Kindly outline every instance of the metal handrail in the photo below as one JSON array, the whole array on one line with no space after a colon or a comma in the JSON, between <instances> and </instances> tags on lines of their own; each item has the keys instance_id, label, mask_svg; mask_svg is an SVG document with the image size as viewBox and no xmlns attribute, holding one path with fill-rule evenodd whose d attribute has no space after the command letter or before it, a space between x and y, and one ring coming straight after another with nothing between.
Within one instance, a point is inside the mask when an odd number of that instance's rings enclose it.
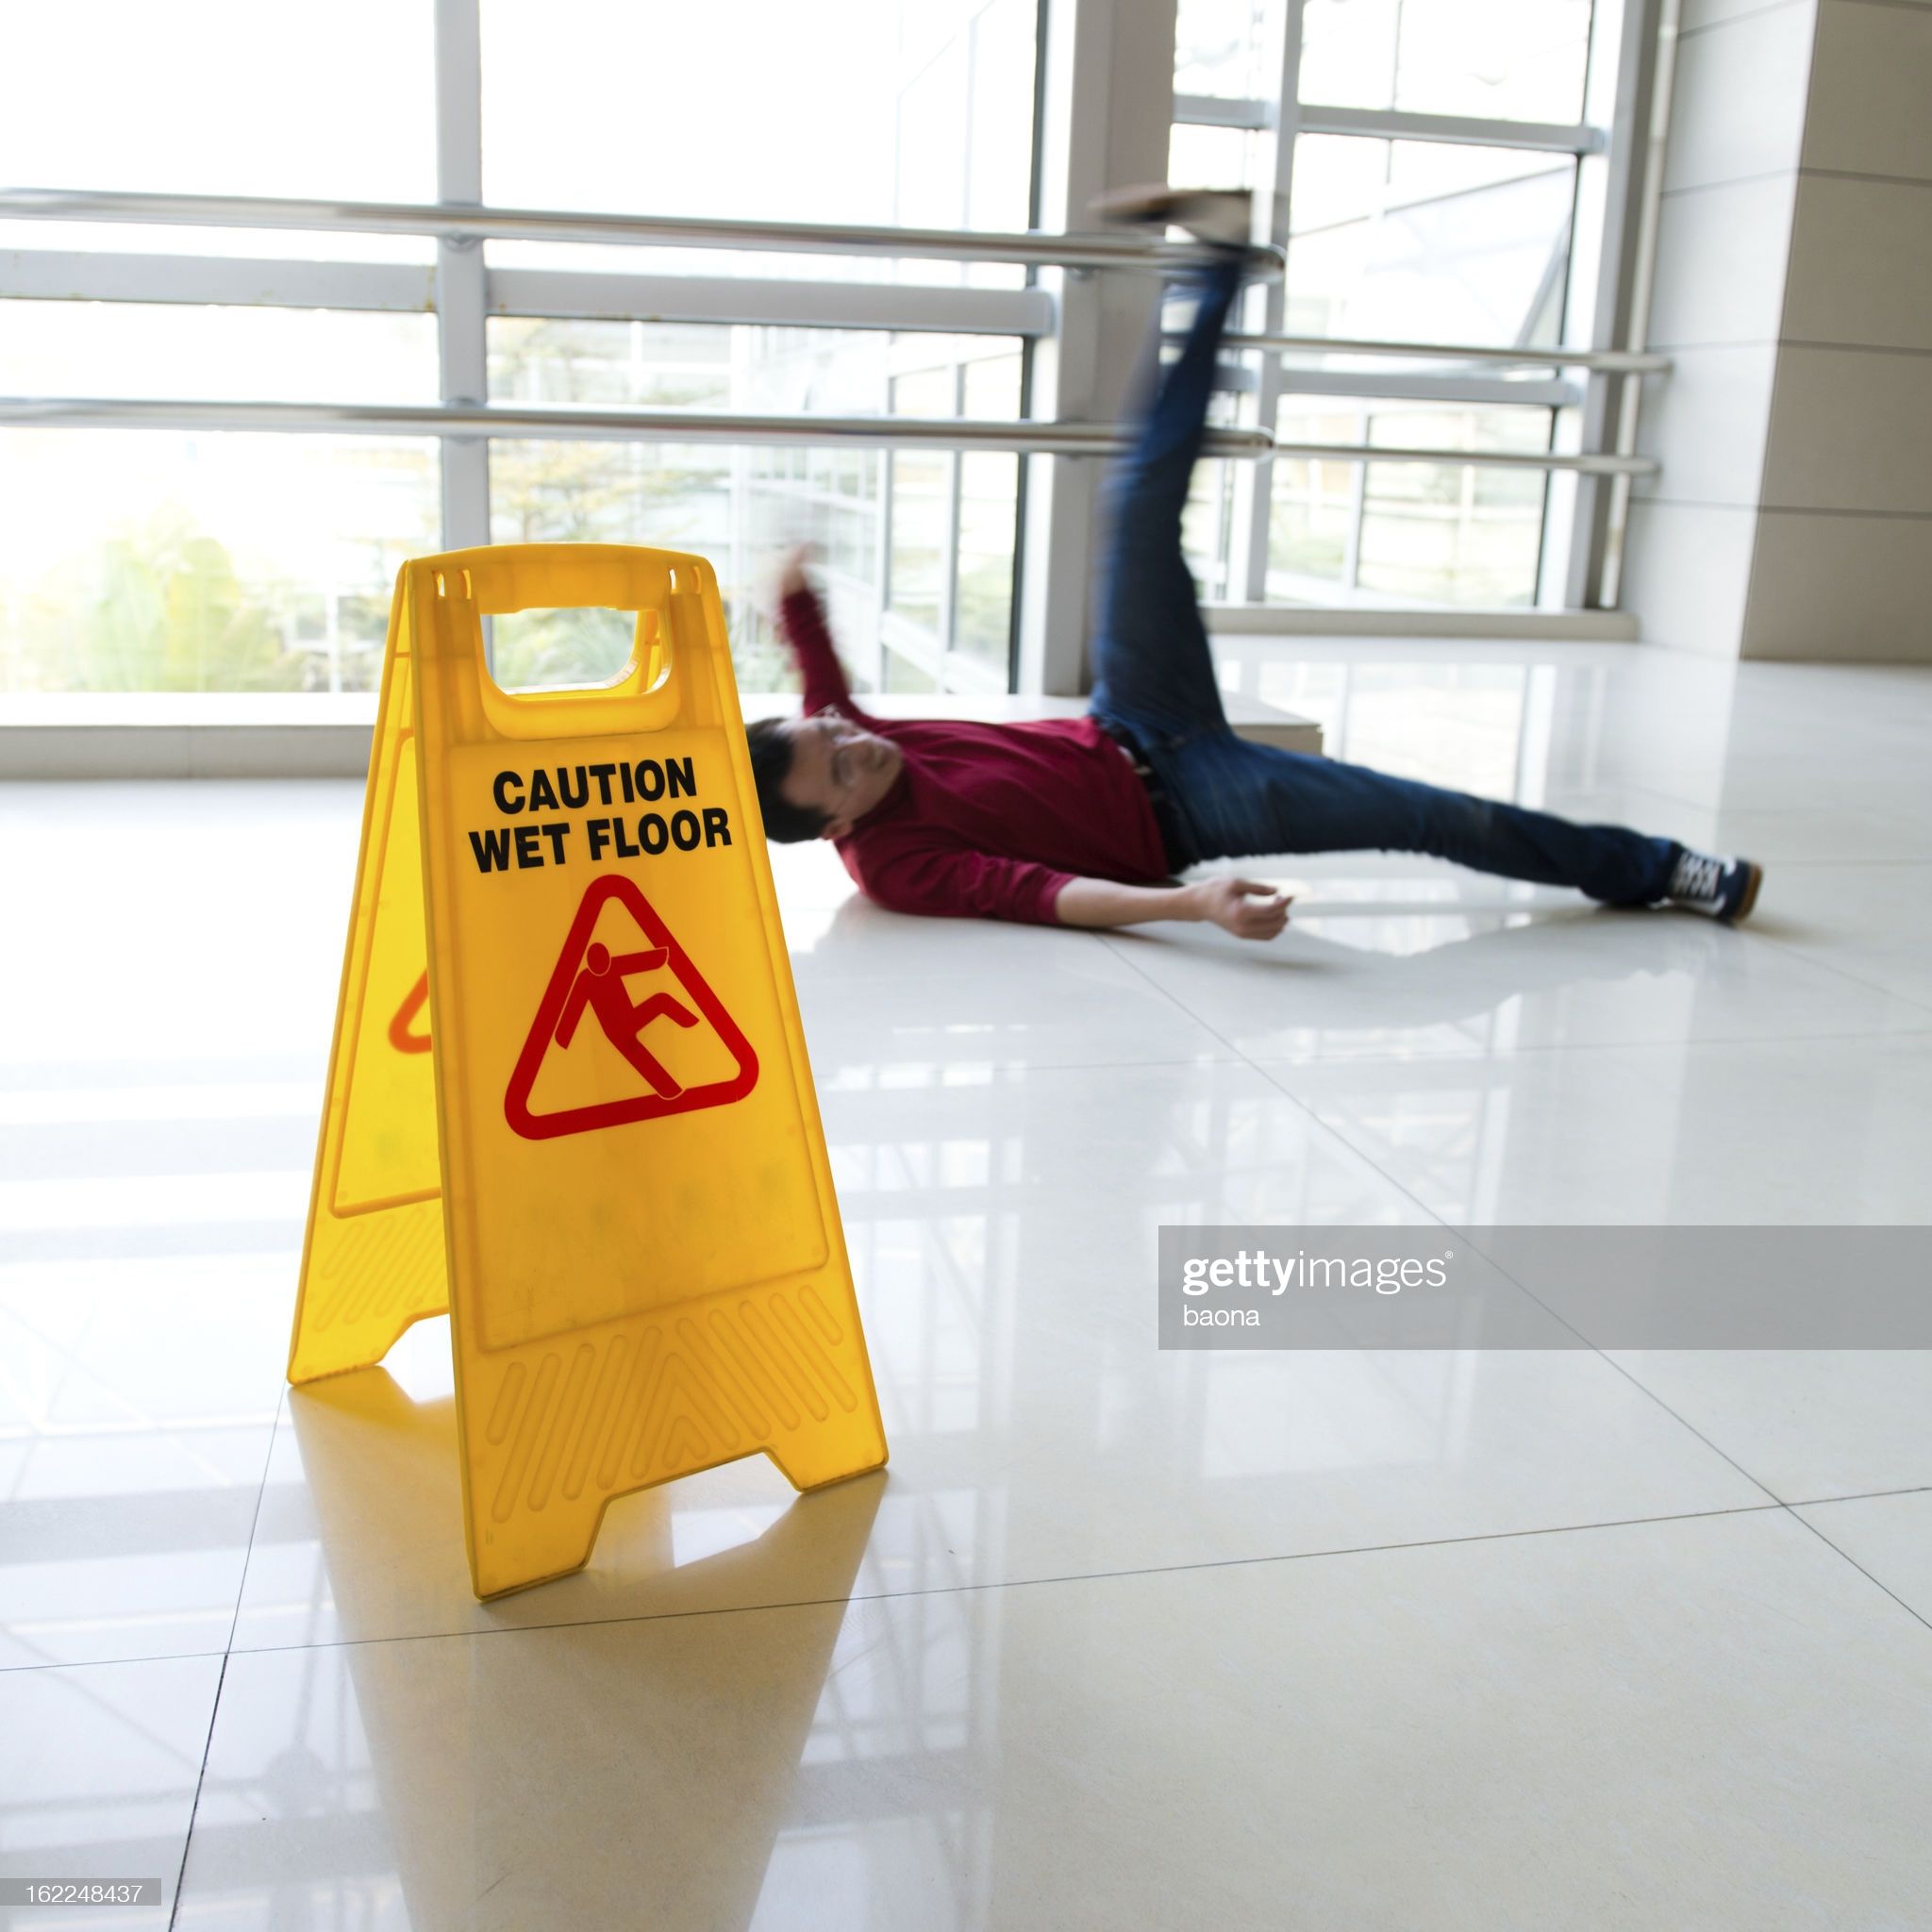
<instances>
[{"instance_id":1,"label":"metal handrail","mask_svg":"<svg viewBox=\"0 0 1932 1932\"><path fill-rule=\"evenodd\" d=\"M1197 264L1209 255L1200 244L1159 241L1139 232L1083 236L834 224L810 224L479 208L449 204L383 204L279 198L42 189L0 190L0 218L415 235L461 239L517 239L557 242L842 254L876 252L887 256L1041 266L1173 268ZM1664 374L1672 367L1668 356L1629 351L1497 347L1233 332L1224 339L1229 349L1324 355L1341 354L1585 369L1603 374Z\"/></svg>"},{"instance_id":2,"label":"metal handrail","mask_svg":"<svg viewBox=\"0 0 1932 1932\"><path fill-rule=\"evenodd\" d=\"M1108 424L919 418L757 414L688 410L591 409L463 404L408 406L87 398L0 398L0 426L76 427L491 437L532 441L636 441L791 445L854 444L881 447L914 443L952 448L1076 456L1113 456L1132 446L1132 428ZM1275 446L1266 432L1256 427L1209 430L1207 453L1230 458L1264 457Z\"/></svg>"},{"instance_id":3,"label":"metal handrail","mask_svg":"<svg viewBox=\"0 0 1932 1932\"><path fill-rule=\"evenodd\" d=\"M1667 374L1673 366L1669 356L1646 351L1456 345L1427 342L1406 343L1378 339L1349 339L1281 334L1228 333L1223 340L1229 350L1259 350L1291 354L1348 355L1437 360L1470 360L1527 367L1579 368L1601 374Z\"/></svg>"},{"instance_id":4,"label":"metal handrail","mask_svg":"<svg viewBox=\"0 0 1932 1932\"><path fill-rule=\"evenodd\" d=\"M627 215L460 206L41 189L0 190L0 218L414 235L458 239L505 239L635 246L763 250L786 253L865 254L1038 266L1167 268L1201 261L1208 253L1200 244L1166 242L1138 232L1083 235Z\"/></svg>"},{"instance_id":5,"label":"metal handrail","mask_svg":"<svg viewBox=\"0 0 1932 1932\"><path fill-rule=\"evenodd\" d=\"M701 441L812 446L838 443L882 447L908 444L1068 456L1109 456L1132 447L1131 425L885 417L783 416L678 410L616 410L453 404L414 407L136 399L0 398L0 425L491 437L513 440ZM1564 471L1589 475L1647 476L1657 472L1651 458L1577 453L1484 451L1278 441L1260 428L1220 428L1208 431L1205 454L1240 459L1264 457Z\"/></svg>"},{"instance_id":6,"label":"metal handrail","mask_svg":"<svg viewBox=\"0 0 1932 1932\"><path fill-rule=\"evenodd\" d=\"M1590 453L1480 451L1373 444L1342 444L1276 439L1271 453L1274 458L1296 458L1382 463L1420 463L1457 468L1509 468L1572 473L1583 475L1645 477L1659 473L1657 459L1643 457Z\"/></svg>"}]
</instances>

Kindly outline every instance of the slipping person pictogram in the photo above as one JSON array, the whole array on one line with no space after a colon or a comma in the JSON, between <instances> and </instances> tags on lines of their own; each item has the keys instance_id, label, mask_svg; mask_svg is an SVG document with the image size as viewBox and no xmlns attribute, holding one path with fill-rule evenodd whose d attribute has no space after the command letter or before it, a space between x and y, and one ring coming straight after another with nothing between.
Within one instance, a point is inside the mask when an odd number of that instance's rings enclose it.
<instances>
[{"instance_id":1,"label":"slipping person pictogram","mask_svg":"<svg viewBox=\"0 0 1932 1932\"><path fill-rule=\"evenodd\" d=\"M568 1048L585 1009L592 1012L609 1042L642 1076L660 1098L675 1098L683 1091L682 1086L643 1044L641 1036L651 1023L662 1017L685 1030L699 1024L698 1016L668 992L657 992L634 1004L625 986L626 974L660 969L669 959L668 948L657 947L613 957L602 942L592 942L587 950L584 965L572 987L557 1026L557 1043Z\"/></svg>"},{"instance_id":2,"label":"slipping person pictogram","mask_svg":"<svg viewBox=\"0 0 1932 1932\"><path fill-rule=\"evenodd\" d=\"M526 1139L540 1140L632 1124L674 1113L730 1104L750 1092L758 1080L758 1058L741 1027L640 888L623 874L606 874L590 882L558 957L505 1094L505 1115L513 1131ZM724 1076L686 1086L644 1041L646 1031L660 1021L686 1036L701 1026L716 1039L734 1069ZM644 1085L641 1091L610 1063L592 1055L582 1069L538 1086L547 1059L570 1053L574 1042L596 1037L582 1024L587 1011L618 1057ZM642 973L666 973L675 984L634 998L626 980ZM618 949L597 936L601 921L607 937L626 919L640 942ZM606 1076L623 1091L595 1091ZM558 1104L569 1093L576 1104Z\"/></svg>"}]
</instances>

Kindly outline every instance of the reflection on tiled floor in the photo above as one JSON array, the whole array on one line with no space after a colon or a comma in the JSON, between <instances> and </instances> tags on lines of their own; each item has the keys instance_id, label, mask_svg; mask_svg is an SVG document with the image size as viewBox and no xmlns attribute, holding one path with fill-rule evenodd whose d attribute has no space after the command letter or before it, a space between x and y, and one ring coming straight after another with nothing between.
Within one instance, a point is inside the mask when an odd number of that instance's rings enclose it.
<instances>
[{"instance_id":1,"label":"reflection on tiled floor","mask_svg":"<svg viewBox=\"0 0 1932 1932\"><path fill-rule=\"evenodd\" d=\"M893 1457L889 1473L801 1500L760 1460L619 1501L583 1574L485 1607L471 1598L461 1544L446 1330L424 1324L377 1370L285 1394L282 1360L354 853L358 787L297 784L0 789L10 924L0 1077L0 1874L181 1878L180 1926L908 1928L1917 1924L1932 1885L1920 1798L1932 1776L1932 1361L1907 1354L1522 1353L1162 1356L1153 1345L1152 1241L1162 1222L1924 1222L1932 1206L1932 676L1702 662L1623 649L1334 647L1235 640L1229 681L1321 716L1338 752L1436 778L1753 851L1774 864L1757 924L1737 934L1379 855L1254 861L1298 891L1291 932L1265 951L1193 928L1097 936L893 918L858 901L828 850L776 856L787 924Z\"/></svg>"}]
</instances>

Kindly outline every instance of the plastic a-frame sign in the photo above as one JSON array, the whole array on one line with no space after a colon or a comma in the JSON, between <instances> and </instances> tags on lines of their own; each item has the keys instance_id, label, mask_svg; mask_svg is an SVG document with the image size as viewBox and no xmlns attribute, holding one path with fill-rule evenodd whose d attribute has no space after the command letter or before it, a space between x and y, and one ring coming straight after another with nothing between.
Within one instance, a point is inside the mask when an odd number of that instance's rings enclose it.
<instances>
[{"instance_id":1,"label":"plastic a-frame sign","mask_svg":"<svg viewBox=\"0 0 1932 1932\"><path fill-rule=\"evenodd\" d=\"M760 1451L801 1491L881 1467L887 1454L765 849L715 579L701 558L608 545L479 548L406 564L395 592L288 1375L297 1384L377 1362L413 1322L449 1308L469 1557L476 1594L489 1597L580 1569L612 1497ZM636 648L623 677L608 687L508 695L485 672L482 616L572 606L636 612Z\"/></svg>"}]
</instances>

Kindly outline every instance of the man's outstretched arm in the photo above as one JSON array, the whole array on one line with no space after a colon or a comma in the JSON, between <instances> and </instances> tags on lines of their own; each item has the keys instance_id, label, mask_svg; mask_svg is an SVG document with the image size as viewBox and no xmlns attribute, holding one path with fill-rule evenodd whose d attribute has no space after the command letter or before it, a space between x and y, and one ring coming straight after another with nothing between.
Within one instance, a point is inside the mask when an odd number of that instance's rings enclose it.
<instances>
[{"instance_id":1,"label":"man's outstretched arm","mask_svg":"<svg viewBox=\"0 0 1932 1932\"><path fill-rule=\"evenodd\" d=\"M1091 928L1108 928L1159 921L1212 922L1238 938L1266 941L1279 935L1288 922L1290 898L1262 884L1237 877L1216 876L1174 886L1141 887L1096 878L1074 876L1060 889L1053 908L1061 924Z\"/></svg>"},{"instance_id":2,"label":"man's outstretched arm","mask_svg":"<svg viewBox=\"0 0 1932 1932\"><path fill-rule=\"evenodd\" d=\"M961 848L937 846L901 853L866 872L861 882L868 895L890 910L926 915L990 918L1033 924L1104 928L1158 921L1211 922L1242 939L1268 940L1277 936L1288 921L1289 898L1261 884L1236 877L1212 877L1176 886L1138 886L1064 873L1041 864Z\"/></svg>"},{"instance_id":3,"label":"man's outstretched arm","mask_svg":"<svg viewBox=\"0 0 1932 1932\"><path fill-rule=\"evenodd\" d=\"M776 585L778 627L791 649L803 681L802 708L807 715L830 708L857 720L864 717L853 701L846 676L831 638L822 604L806 573L803 551L795 551L784 561Z\"/></svg>"}]
</instances>

